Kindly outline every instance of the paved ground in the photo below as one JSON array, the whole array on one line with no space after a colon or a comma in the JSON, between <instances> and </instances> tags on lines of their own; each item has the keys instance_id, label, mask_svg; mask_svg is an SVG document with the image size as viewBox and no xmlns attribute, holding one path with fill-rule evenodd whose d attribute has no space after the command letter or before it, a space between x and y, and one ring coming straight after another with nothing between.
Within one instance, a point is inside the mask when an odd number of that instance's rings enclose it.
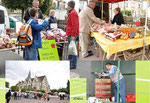
<instances>
[{"instance_id":1,"label":"paved ground","mask_svg":"<svg viewBox=\"0 0 150 103\"><path fill-rule=\"evenodd\" d=\"M86 61L90 61L88 60L93 61L99 61L100 60L101 62L101 58L99 57L97 57L97 51L94 46L95 45L91 45L90 47L94 55L86 58L82 58L81 52L80 50L79 56L79 60ZM109 61L113 60L114 56L115 55L112 55L109 60L111 60ZM118 57L122 60L124 60L124 58L122 57ZM107 60L108 62L108 59L106 58L104 58L105 62Z\"/></svg>"},{"instance_id":2,"label":"paved ground","mask_svg":"<svg viewBox=\"0 0 150 103\"><path fill-rule=\"evenodd\" d=\"M64 99L66 100L60 100L57 98L51 98L50 101L38 100L31 99L27 99L15 100L12 98L13 99L9 102L12 103L69 103L69 100Z\"/></svg>"}]
</instances>

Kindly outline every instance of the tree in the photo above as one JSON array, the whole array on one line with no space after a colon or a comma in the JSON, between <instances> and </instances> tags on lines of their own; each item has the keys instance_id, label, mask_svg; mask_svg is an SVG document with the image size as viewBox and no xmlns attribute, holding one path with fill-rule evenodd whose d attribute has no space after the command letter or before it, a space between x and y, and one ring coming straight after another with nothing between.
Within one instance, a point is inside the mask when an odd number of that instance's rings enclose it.
<instances>
[{"instance_id":1,"label":"tree","mask_svg":"<svg viewBox=\"0 0 150 103\"><path fill-rule=\"evenodd\" d=\"M25 88L21 89L21 92L26 92L27 90L28 89Z\"/></svg>"},{"instance_id":2,"label":"tree","mask_svg":"<svg viewBox=\"0 0 150 103\"><path fill-rule=\"evenodd\" d=\"M22 20L23 22L24 11L33 4L32 3L33 0L2 0L2 2L4 5L5 6L9 9L16 10L18 9L22 11Z\"/></svg>"},{"instance_id":3,"label":"tree","mask_svg":"<svg viewBox=\"0 0 150 103\"><path fill-rule=\"evenodd\" d=\"M131 16L131 10L124 10L126 11L121 11L123 15L125 12L125 15L130 16Z\"/></svg>"},{"instance_id":4,"label":"tree","mask_svg":"<svg viewBox=\"0 0 150 103\"><path fill-rule=\"evenodd\" d=\"M33 0L2 0L2 2L4 5L5 6L9 9L16 10L18 9L22 11L22 23L23 21L24 12L28 7L32 7L32 4ZM47 15L48 15L50 9L55 8L53 4L52 0L39 0L40 4L40 7L43 13Z\"/></svg>"},{"instance_id":5,"label":"tree","mask_svg":"<svg viewBox=\"0 0 150 103\"><path fill-rule=\"evenodd\" d=\"M9 82L6 81L5 83L5 87L8 88L9 88Z\"/></svg>"},{"instance_id":6,"label":"tree","mask_svg":"<svg viewBox=\"0 0 150 103\"><path fill-rule=\"evenodd\" d=\"M12 86L11 89L11 91L19 91L19 87L17 86Z\"/></svg>"},{"instance_id":7,"label":"tree","mask_svg":"<svg viewBox=\"0 0 150 103\"><path fill-rule=\"evenodd\" d=\"M52 93L57 92L57 89L52 89L51 91Z\"/></svg>"},{"instance_id":8,"label":"tree","mask_svg":"<svg viewBox=\"0 0 150 103\"><path fill-rule=\"evenodd\" d=\"M68 79L67 86L67 93L70 94L70 81Z\"/></svg>"},{"instance_id":9,"label":"tree","mask_svg":"<svg viewBox=\"0 0 150 103\"><path fill-rule=\"evenodd\" d=\"M45 93L45 90L37 90L37 92L40 92Z\"/></svg>"},{"instance_id":10,"label":"tree","mask_svg":"<svg viewBox=\"0 0 150 103\"><path fill-rule=\"evenodd\" d=\"M63 92L67 93L67 91L68 93L67 88L61 88L57 91L59 92Z\"/></svg>"},{"instance_id":11,"label":"tree","mask_svg":"<svg viewBox=\"0 0 150 103\"><path fill-rule=\"evenodd\" d=\"M46 15L49 15L49 11L52 9L56 9L56 8L53 3L53 0L43 0L43 2L40 6L41 11Z\"/></svg>"}]
</instances>

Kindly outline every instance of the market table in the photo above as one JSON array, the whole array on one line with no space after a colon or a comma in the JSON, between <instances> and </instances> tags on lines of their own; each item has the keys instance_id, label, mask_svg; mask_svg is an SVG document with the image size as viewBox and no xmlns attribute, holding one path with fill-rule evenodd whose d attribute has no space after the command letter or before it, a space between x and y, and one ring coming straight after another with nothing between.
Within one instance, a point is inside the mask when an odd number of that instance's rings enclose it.
<instances>
[{"instance_id":1,"label":"market table","mask_svg":"<svg viewBox=\"0 0 150 103\"><path fill-rule=\"evenodd\" d=\"M92 32L93 37L94 37L99 45L104 51L107 55L106 56L108 60L110 56L119 52L122 52L130 49L134 49L139 48L144 46L144 38L133 39L123 40L119 39L115 41L114 42L106 38L104 38L106 37L97 32ZM150 36L147 36L146 39L146 46L150 44Z\"/></svg>"},{"instance_id":2,"label":"market table","mask_svg":"<svg viewBox=\"0 0 150 103\"><path fill-rule=\"evenodd\" d=\"M62 60L67 60L68 58L68 41L65 41L61 42L56 42L58 49L60 45L61 46L63 47L62 50L63 48L62 56Z\"/></svg>"},{"instance_id":3,"label":"market table","mask_svg":"<svg viewBox=\"0 0 150 103\"><path fill-rule=\"evenodd\" d=\"M7 51L9 51L18 50L18 54L20 54L20 53L19 49L23 49L19 46L14 46L14 44L12 48L8 48L0 49L0 52Z\"/></svg>"}]
</instances>

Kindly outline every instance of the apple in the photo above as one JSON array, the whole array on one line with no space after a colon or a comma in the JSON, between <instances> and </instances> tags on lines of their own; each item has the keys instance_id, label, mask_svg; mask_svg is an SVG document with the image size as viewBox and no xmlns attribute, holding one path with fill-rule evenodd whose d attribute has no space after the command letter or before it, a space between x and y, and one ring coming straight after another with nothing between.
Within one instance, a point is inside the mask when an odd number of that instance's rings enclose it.
<instances>
[{"instance_id":1,"label":"apple","mask_svg":"<svg viewBox=\"0 0 150 103\"><path fill-rule=\"evenodd\" d=\"M112 33L115 35L116 35L119 33L117 32Z\"/></svg>"},{"instance_id":2,"label":"apple","mask_svg":"<svg viewBox=\"0 0 150 103\"><path fill-rule=\"evenodd\" d=\"M128 40L128 36L127 34L124 38L124 40Z\"/></svg>"}]
</instances>

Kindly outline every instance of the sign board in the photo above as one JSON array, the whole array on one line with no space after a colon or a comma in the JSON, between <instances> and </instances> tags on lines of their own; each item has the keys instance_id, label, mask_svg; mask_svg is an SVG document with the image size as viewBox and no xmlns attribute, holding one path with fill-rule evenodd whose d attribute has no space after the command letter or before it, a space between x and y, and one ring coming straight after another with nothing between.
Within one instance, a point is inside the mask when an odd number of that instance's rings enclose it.
<instances>
[{"instance_id":1,"label":"sign board","mask_svg":"<svg viewBox=\"0 0 150 103\"><path fill-rule=\"evenodd\" d=\"M70 82L70 103L87 103L86 100L86 78L74 78L76 79L71 79Z\"/></svg>"},{"instance_id":2,"label":"sign board","mask_svg":"<svg viewBox=\"0 0 150 103\"><path fill-rule=\"evenodd\" d=\"M136 103L150 103L150 61L136 61Z\"/></svg>"},{"instance_id":3,"label":"sign board","mask_svg":"<svg viewBox=\"0 0 150 103\"><path fill-rule=\"evenodd\" d=\"M52 26L49 26L53 29L57 29L58 27L57 28L57 23L51 23L50 25Z\"/></svg>"},{"instance_id":4,"label":"sign board","mask_svg":"<svg viewBox=\"0 0 150 103\"><path fill-rule=\"evenodd\" d=\"M54 40L43 40L42 43L42 48L38 49L39 50L39 54L40 60L59 60L59 58L57 48L56 41Z\"/></svg>"},{"instance_id":5,"label":"sign board","mask_svg":"<svg viewBox=\"0 0 150 103\"><path fill-rule=\"evenodd\" d=\"M58 21L59 20L65 20L65 16L67 15L67 10L55 10L55 15Z\"/></svg>"},{"instance_id":6,"label":"sign board","mask_svg":"<svg viewBox=\"0 0 150 103\"><path fill-rule=\"evenodd\" d=\"M5 103L5 96L6 92L5 87L5 79L4 78L0 78L0 103Z\"/></svg>"}]
</instances>

